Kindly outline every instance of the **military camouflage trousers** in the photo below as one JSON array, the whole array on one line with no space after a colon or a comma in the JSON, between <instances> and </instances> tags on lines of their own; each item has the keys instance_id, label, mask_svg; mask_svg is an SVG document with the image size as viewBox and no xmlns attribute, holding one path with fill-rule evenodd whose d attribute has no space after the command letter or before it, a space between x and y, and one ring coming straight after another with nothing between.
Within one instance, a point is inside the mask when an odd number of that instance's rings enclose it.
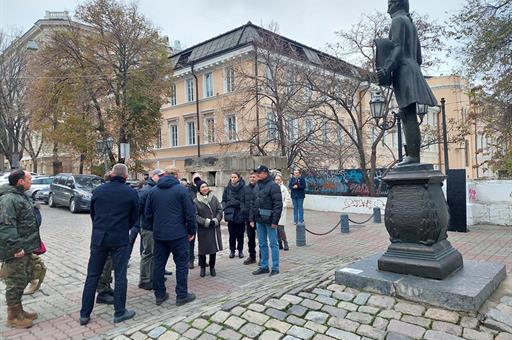
<instances>
[{"instance_id":1,"label":"military camouflage trousers","mask_svg":"<svg viewBox=\"0 0 512 340\"><path fill-rule=\"evenodd\" d=\"M18 259L14 259L3 262L0 271L0 278L4 281L6 288L6 300L7 306L14 306L20 304L23 294L24 289L32 278L32 260L31 256L25 256Z\"/></svg>"}]
</instances>

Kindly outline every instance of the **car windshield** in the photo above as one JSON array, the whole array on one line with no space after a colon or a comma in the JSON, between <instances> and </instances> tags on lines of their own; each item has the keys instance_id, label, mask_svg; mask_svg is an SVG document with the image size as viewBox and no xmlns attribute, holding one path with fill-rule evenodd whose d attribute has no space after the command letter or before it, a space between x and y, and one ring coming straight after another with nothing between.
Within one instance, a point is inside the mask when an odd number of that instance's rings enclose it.
<instances>
[{"instance_id":1,"label":"car windshield","mask_svg":"<svg viewBox=\"0 0 512 340\"><path fill-rule=\"evenodd\" d=\"M100 177L92 176L75 176L75 182L77 187L84 189L91 190L103 183L103 181Z\"/></svg>"}]
</instances>

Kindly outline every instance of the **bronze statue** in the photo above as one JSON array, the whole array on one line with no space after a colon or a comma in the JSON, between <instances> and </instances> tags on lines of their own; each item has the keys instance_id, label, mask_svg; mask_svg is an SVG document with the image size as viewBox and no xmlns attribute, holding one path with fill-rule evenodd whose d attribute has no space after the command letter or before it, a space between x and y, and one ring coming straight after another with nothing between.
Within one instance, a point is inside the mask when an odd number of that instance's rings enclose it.
<instances>
[{"instance_id":1,"label":"bronze statue","mask_svg":"<svg viewBox=\"0 0 512 340\"><path fill-rule=\"evenodd\" d=\"M382 39L376 41L377 49L377 75L379 79L379 85L387 86L392 85L396 99L400 109L400 115L403 125L407 148L407 156L398 166L420 163L420 157L421 135L418 122L416 104L423 104L434 107L438 103L421 72L420 66L422 62L421 48L416 28L409 13L409 0L388 0L388 12L392 19L389 39Z\"/></svg>"}]
</instances>

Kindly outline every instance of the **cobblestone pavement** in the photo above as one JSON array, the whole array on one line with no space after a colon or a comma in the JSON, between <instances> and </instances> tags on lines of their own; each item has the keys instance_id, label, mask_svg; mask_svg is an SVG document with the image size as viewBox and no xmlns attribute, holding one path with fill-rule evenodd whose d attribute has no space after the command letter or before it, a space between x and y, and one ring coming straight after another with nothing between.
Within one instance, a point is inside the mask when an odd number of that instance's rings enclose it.
<instances>
[{"instance_id":1,"label":"cobblestone pavement","mask_svg":"<svg viewBox=\"0 0 512 340\"><path fill-rule=\"evenodd\" d=\"M253 276L249 273L257 267L243 265L241 259L228 259L226 250L219 254L217 264L217 277L200 278L198 269L191 270L189 277L189 289L199 297L193 304L176 308L173 299L157 307L152 293L137 288L139 263L138 248L134 249L128 276L129 283L127 307L135 309L137 313L135 318L115 326L112 322L112 306L96 305L91 322L85 327L78 326L78 313L88 257L91 224L88 214L73 215L63 208L51 209L45 206L42 211L43 215L42 235L49 251L42 257L48 268L47 276L40 292L23 299L28 310L39 312L39 318L30 330L12 330L5 327L6 314L3 286L0 282L0 338L19 339L48 339L87 338L99 335L113 337L124 333L135 339L147 337L147 333L153 331L163 324L167 327L173 326L172 318L190 317L199 311L210 313L224 304L224 309L237 318L221 323L227 333L215 334L229 339L232 330L251 338L255 331L252 326L259 315L246 314L252 301L264 307L272 294L282 300L285 294L298 296L283 309L267 305L263 311L252 311L267 315L268 319L260 326L270 330L280 331L266 325L271 320L268 314L277 311L275 321L281 321L282 313L287 313L286 321L292 315L305 321L303 325L294 324L285 332L280 328L282 334L293 335L297 327L308 329L306 322L312 327L322 326L328 329L319 327L315 335L320 340L319 334L342 337L335 329L348 331L329 324L330 318L321 323L319 319L307 319L308 314L296 315L289 310L295 305L313 310L318 307L317 303L324 304L319 308L332 317L361 324L363 333L367 326L383 331L375 325L374 309L353 310L355 296L345 302L338 297L344 293L355 295L350 289L344 292L338 287L329 293L321 294L311 292L319 285L325 288L331 285L333 271L344 263L384 250L388 246L387 233L383 224L373 224L352 228L350 234L341 234L338 229L326 236L307 235L307 246L298 248L291 242L291 251L281 253L281 274L273 278ZM501 262L512 268L512 235L509 228L490 226L473 227L470 233L450 233L449 238L467 259ZM306 222L308 228L316 232L328 232L337 222L340 214L306 211ZM188 334L178 336L194 338L194 334L207 338L214 333L201 331L215 322L206 314L188 320L199 320L194 323L195 332L186 321ZM337 305L331 307L346 310L346 315L332 315L324 310L331 304ZM386 327L401 328L402 324L397 322L410 322L404 313L400 321L388 322ZM173 295L175 282L173 276L166 282L169 292ZM417 326L431 329L421 336L434 335L433 320L429 325ZM289 240L295 240L295 227L287 226ZM352 318L367 318L360 313L373 316L370 324ZM480 326L466 327L459 322L457 326L477 332ZM364 220L366 216L350 215L353 220ZM227 245L227 228L224 228L224 245ZM314 294L314 298L305 298L301 293ZM435 319L423 313L422 317L413 315L418 318ZM161 339L173 338L170 332ZM270 339L276 334L266 332ZM241 307L229 309L229 304ZM171 260L167 269L173 269ZM239 315L241 308L248 309ZM248 318L252 323L245 324ZM130 329L136 331L125 333Z\"/></svg>"}]
</instances>

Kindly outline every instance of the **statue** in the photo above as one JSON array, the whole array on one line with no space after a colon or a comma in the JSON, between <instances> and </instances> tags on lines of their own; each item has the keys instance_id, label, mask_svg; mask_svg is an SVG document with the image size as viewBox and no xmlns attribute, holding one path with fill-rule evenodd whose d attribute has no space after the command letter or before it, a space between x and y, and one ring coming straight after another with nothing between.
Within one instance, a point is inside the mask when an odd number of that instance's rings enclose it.
<instances>
[{"instance_id":1,"label":"statue","mask_svg":"<svg viewBox=\"0 0 512 340\"><path fill-rule=\"evenodd\" d=\"M409 13L409 0L388 0L388 12L392 19L389 39L376 39L377 55L377 75L379 79L379 85L386 86L392 85L397 102L399 106L407 147L407 155L399 166L420 163L420 157L421 135L418 122L416 104L424 104L430 106L437 106L437 101L422 74L420 67L422 61L421 48L416 28Z\"/></svg>"}]
</instances>

